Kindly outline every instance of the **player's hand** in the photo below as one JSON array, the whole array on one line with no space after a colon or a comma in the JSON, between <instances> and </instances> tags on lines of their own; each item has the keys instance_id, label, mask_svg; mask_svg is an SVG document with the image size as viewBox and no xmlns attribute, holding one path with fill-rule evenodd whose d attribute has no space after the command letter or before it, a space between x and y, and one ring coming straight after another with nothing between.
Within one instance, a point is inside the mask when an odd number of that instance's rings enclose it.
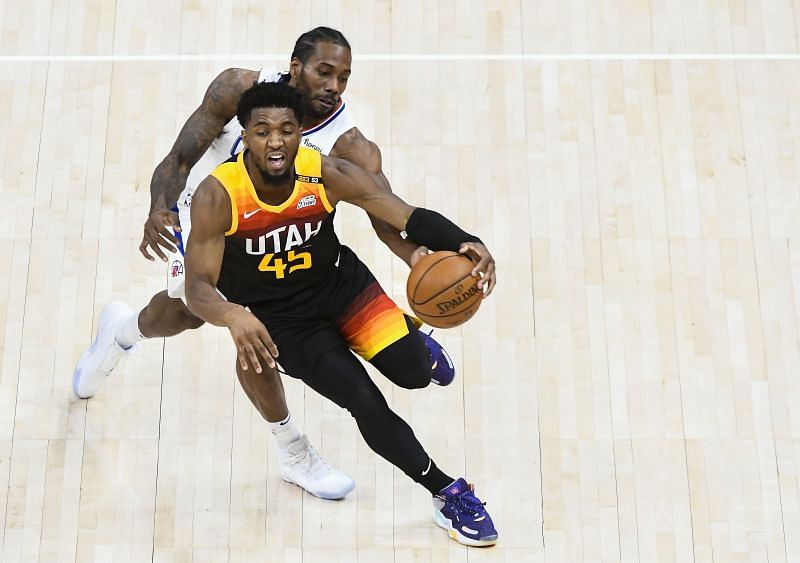
<instances>
[{"instance_id":1,"label":"player's hand","mask_svg":"<svg viewBox=\"0 0 800 563\"><path fill-rule=\"evenodd\" d=\"M472 276L481 278L477 283L479 289L483 290L483 298L489 297L496 284L495 261L488 249L482 243L474 242L465 242L460 246L459 253L463 254L470 258L476 264L471 273Z\"/></svg>"},{"instance_id":2,"label":"player's hand","mask_svg":"<svg viewBox=\"0 0 800 563\"><path fill-rule=\"evenodd\" d=\"M420 246L411 254L410 259L410 267L413 268L418 261L423 257L429 254L429 249L424 246Z\"/></svg>"},{"instance_id":3,"label":"player's hand","mask_svg":"<svg viewBox=\"0 0 800 563\"><path fill-rule=\"evenodd\" d=\"M237 349L237 357L242 369L246 371L251 365L258 374L262 373L262 367L259 358L265 360L270 368L275 368L276 364L275 359L278 355L277 348L263 323L254 315L243 307L237 307L232 312L226 322Z\"/></svg>"},{"instance_id":4,"label":"player's hand","mask_svg":"<svg viewBox=\"0 0 800 563\"><path fill-rule=\"evenodd\" d=\"M175 231L181 231L179 223L178 214L168 209L154 209L150 214L144 225L144 232L142 241L139 248L144 257L151 261L155 261L155 257L150 254L150 250L163 261L167 262L167 257L162 250L161 247L170 252L177 252L178 240L170 230L170 226Z\"/></svg>"}]
</instances>

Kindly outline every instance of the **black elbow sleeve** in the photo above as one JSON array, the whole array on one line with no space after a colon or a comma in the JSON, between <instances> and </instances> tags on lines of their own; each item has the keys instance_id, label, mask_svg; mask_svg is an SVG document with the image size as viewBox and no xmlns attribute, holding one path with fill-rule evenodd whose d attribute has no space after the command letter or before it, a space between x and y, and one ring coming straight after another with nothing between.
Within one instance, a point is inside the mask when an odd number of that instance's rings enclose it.
<instances>
[{"instance_id":1,"label":"black elbow sleeve","mask_svg":"<svg viewBox=\"0 0 800 563\"><path fill-rule=\"evenodd\" d=\"M408 238L419 245L423 245L434 251L443 250L458 251L463 242L482 242L479 238L467 233L449 220L437 212L422 208L416 208L412 213L407 222L405 230Z\"/></svg>"}]
</instances>

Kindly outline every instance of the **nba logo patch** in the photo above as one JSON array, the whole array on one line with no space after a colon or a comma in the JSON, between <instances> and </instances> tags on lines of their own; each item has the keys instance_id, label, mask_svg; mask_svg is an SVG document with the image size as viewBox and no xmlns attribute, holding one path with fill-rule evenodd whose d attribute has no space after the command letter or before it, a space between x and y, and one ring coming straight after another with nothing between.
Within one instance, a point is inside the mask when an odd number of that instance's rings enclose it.
<instances>
[{"instance_id":1,"label":"nba logo patch","mask_svg":"<svg viewBox=\"0 0 800 563\"><path fill-rule=\"evenodd\" d=\"M317 200L315 195L311 194L303 197L298 202L296 208L299 209L315 205Z\"/></svg>"},{"instance_id":2,"label":"nba logo patch","mask_svg":"<svg viewBox=\"0 0 800 563\"><path fill-rule=\"evenodd\" d=\"M177 277L182 276L184 272L184 268L182 262L178 260L174 260L171 266L170 273L171 277L173 278Z\"/></svg>"}]
</instances>

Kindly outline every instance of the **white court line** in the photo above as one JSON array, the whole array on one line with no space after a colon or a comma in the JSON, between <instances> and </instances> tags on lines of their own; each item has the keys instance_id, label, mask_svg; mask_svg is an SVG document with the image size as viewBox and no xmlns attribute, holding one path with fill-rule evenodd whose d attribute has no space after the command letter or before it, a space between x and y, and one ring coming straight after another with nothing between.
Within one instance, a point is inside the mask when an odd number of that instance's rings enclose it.
<instances>
[{"instance_id":1,"label":"white court line","mask_svg":"<svg viewBox=\"0 0 800 563\"><path fill-rule=\"evenodd\" d=\"M354 61L415 62L461 61L635 61L800 61L800 53L763 53L759 54L707 53L682 53L602 54L529 54L517 53L495 54L477 53L473 54L357 54L353 56ZM288 54L275 55L231 54L222 55L206 54L166 54L162 55L0 55L0 62L192 62L215 61L288 61Z\"/></svg>"}]
</instances>

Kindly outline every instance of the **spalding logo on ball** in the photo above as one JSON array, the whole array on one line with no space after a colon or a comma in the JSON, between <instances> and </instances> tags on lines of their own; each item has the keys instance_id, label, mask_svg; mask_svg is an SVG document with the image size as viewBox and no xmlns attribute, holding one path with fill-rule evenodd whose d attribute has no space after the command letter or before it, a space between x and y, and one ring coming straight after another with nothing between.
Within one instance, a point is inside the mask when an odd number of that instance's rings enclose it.
<instances>
[{"instance_id":1,"label":"spalding logo on ball","mask_svg":"<svg viewBox=\"0 0 800 563\"><path fill-rule=\"evenodd\" d=\"M407 295L410 307L417 316L426 323L437 328L451 328L461 325L477 311L482 301L482 291L477 285L480 278L470 276L475 264L467 257L458 253L449 251L439 251L424 256L415 264L410 273L407 284Z\"/></svg>"}]
</instances>

